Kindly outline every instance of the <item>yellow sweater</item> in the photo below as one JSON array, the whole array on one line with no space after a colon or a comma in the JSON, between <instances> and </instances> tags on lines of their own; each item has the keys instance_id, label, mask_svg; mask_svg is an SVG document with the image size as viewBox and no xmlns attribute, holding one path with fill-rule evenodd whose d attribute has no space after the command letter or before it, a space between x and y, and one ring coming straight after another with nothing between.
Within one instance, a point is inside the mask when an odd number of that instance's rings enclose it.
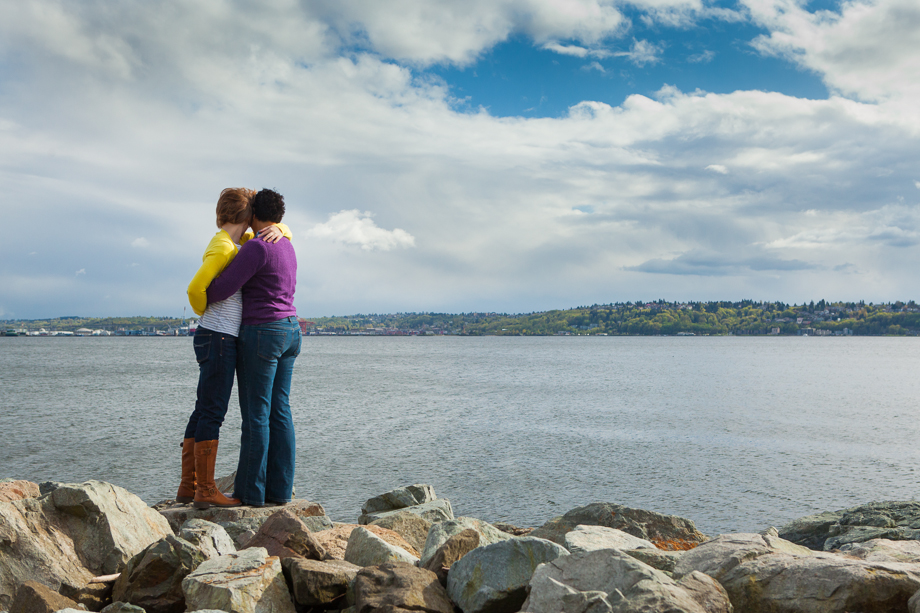
<instances>
[{"instance_id":1,"label":"yellow sweater","mask_svg":"<svg viewBox=\"0 0 920 613\"><path fill-rule=\"evenodd\" d=\"M190 305L198 316L202 316L207 306L207 296L206 291L213 279L217 277L235 257L237 250L229 234L221 229L210 241L202 258L203 263L192 279L187 290ZM276 224L282 231L284 237L290 240L292 236L288 227L282 223ZM240 242L241 245L254 237L253 232L248 231L242 235Z\"/></svg>"}]
</instances>

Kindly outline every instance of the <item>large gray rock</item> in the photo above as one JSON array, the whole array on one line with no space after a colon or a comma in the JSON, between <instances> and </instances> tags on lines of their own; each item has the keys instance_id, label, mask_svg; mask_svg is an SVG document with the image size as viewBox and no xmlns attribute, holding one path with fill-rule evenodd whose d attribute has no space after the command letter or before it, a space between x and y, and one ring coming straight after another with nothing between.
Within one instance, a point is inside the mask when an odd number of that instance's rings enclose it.
<instances>
[{"instance_id":1,"label":"large gray rock","mask_svg":"<svg viewBox=\"0 0 920 613\"><path fill-rule=\"evenodd\" d=\"M514 538L511 534L499 530L483 520L467 517L459 517L451 520L433 524L429 530L420 558L423 566L432 558L437 550L451 537L467 529L475 530L480 535L479 546L485 546Z\"/></svg>"},{"instance_id":2,"label":"large gray rock","mask_svg":"<svg viewBox=\"0 0 920 613\"><path fill-rule=\"evenodd\" d=\"M446 586L447 575L450 567L465 555L480 546L480 534L473 529L467 529L452 536L423 564L418 565L435 573L442 584Z\"/></svg>"},{"instance_id":3,"label":"large gray rock","mask_svg":"<svg viewBox=\"0 0 920 613\"><path fill-rule=\"evenodd\" d=\"M502 613L518 611L526 598L528 583L539 565L570 554L562 546L543 539L528 537L515 538L475 549L453 564L448 574L447 586L448 596L466 613Z\"/></svg>"},{"instance_id":4,"label":"large gray rock","mask_svg":"<svg viewBox=\"0 0 920 613\"><path fill-rule=\"evenodd\" d=\"M33 579L58 592L63 584L76 588L86 585L93 576L112 574L120 571L129 559L150 544L173 533L167 522L138 497L117 486L97 481L91 481L81 484L43 484L44 494L40 497L0 503L0 579L0 609L8 609L17 586Z\"/></svg>"},{"instance_id":5,"label":"large gray rock","mask_svg":"<svg viewBox=\"0 0 920 613\"><path fill-rule=\"evenodd\" d=\"M185 594L188 611L211 609L241 613L296 613L282 572L280 560L276 557L269 556L264 548L252 548L205 561L182 581L182 586Z\"/></svg>"},{"instance_id":6,"label":"large gray rock","mask_svg":"<svg viewBox=\"0 0 920 613\"><path fill-rule=\"evenodd\" d=\"M35 581L28 581L20 585L9 608L9 613L50 613L67 608L77 609L79 605L72 600L61 595L42 584Z\"/></svg>"},{"instance_id":7,"label":"large gray rock","mask_svg":"<svg viewBox=\"0 0 920 613\"><path fill-rule=\"evenodd\" d=\"M638 549L623 551L628 555L650 566L667 574L672 575L677 562L684 552L678 551L667 551L655 549Z\"/></svg>"},{"instance_id":8,"label":"large gray rock","mask_svg":"<svg viewBox=\"0 0 920 613\"><path fill-rule=\"evenodd\" d=\"M224 526L232 538L236 538L226 524L237 523L247 518L266 518L283 509L289 510L299 517L321 516L325 515L325 511L320 504L304 500L293 500L282 506L251 507L245 506L228 508L212 506L208 509L200 510L186 504L157 505L157 510L169 523L173 530L177 532L182 524L193 518L207 520Z\"/></svg>"},{"instance_id":9,"label":"large gray rock","mask_svg":"<svg viewBox=\"0 0 920 613\"><path fill-rule=\"evenodd\" d=\"M419 560L407 550L387 542L369 530L363 527L356 527L350 534L344 556L345 561L349 562L362 567L375 566L389 562L402 562L414 565Z\"/></svg>"},{"instance_id":10,"label":"large gray rock","mask_svg":"<svg viewBox=\"0 0 920 613\"><path fill-rule=\"evenodd\" d=\"M871 503L852 508L806 516L795 520L779 529L779 535L785 539L812 549L827 551L840 548L845 544L863 542L876 539L901 540L920 540L920 502L912 501L887 501Z\"/></svg>"},{"instance_id":11,"label":"large gray rock","mask_svg":"<svg viewBox=\"0 0 920 613\"><path fill-rule=\"evenodd\" d=\"M180 528L178 536L199 548L209 559L237 551L234 543L227 532L222 526L206 520L196 519L189 519Z\"/></svg>"},{"instance_id":12,"label":"large gray rock","mask_svg":"<svg viewBox=\"0 0 920 613\"><path fill-rule=\"evenodd\" d=\"M685 587L664 574L615 549L608 549L577 553L556 559L539 567L530 582L530 592L522 610L544 613L592 613L628 611L700 613L731 612L732 608L727 596L714 580L701 573L694 573L687 577Z\"/></svg>"},{"instance_id":13,"label":"large gray rock","mask_svg":"<svg viewBox=\"0 0 920 613\"><path fill-rule=\"evenodd\" d=\"M422 504L435 500L436 496L434 490L430 485L420 484L416 484L408 486L401 487L367 500L362 507L361 512L366 515L374 513L392 511Z\"/></svg>"},{"instance_id":14,"label":"large gray rock","mask_svg":"<svg viewBox=\"0 0 920 613\"><path fill-rule=\"evenodd\" d=\"M303 607L316 608L329 608L338 600L345 596L348 586L354 579L361 567L342 560L332 560L320 561L294 557L282 559L282 567L296 604Z\"/></svg>"},{"instance_id":15,"label":"large gray rock","mask_svg":"<svg viewBox=\"0 0 920 613\"><path fill-rule=\"evenodd\" d=\"M319 560L326 559L326 551L315 539L310 531L300 518L288 510L282 510L269 517L252 539L246 543L244 548L257 547L264 547L270 555L277 556L283 559L289 557L301 557Z\"/></svg>"},{"instance_id":16,"label":"large gray rock","mask_svg":"<svg viewBox=\"0 0 920 613\"><path fill-rule=\"evenodd\" d=\"M903 541L894 541L886 539L875 539L869 541L846 544L839 549L841 553L852 556L871 562L887 562L920 563L920 541L913 540Z\"/></svg>"},{"instance_id":17,"label":"large gray rock","mask_svg":"<svg viewBox=\"0 0 920 613\"><path fill-rule=\"evenodd\" d=\"M0 502L10 502L30 498L35 498L41 495L39 485L33 482L22 480L5 479L0 482Z\"/></svg>"},{"instance_id":18,"label":"large gray rock","mask_svg":"<svg viewBox=\"0 0 920 613\"><path fill-rule=\"evenodd\" d=\"M454 519L452 508L449 500L445 499L437 499L428 502L398 510L362 514L359 518L358 523L362 525L367 525L400 513L408 512L419 516L431 523L437 523Z\"/></svg>"},{"instance_id":19,"label":"large gray rock","mask_svg":"<svg viewBox=\"0 0 920 613\"><path fill-rule=\"evenodd\" d=\"M674 575L679 577L694 571L700 571L720 580L724 574L738 565L763 555L779 552L802 556L812 555L812 551L804 547L796 545L778 537L767 535L742 533L722 535L704 543L689 551L682 552L673 569Z\"/></svg>"},{"instance_id":20,"label":"large gray rock","mask_svg":"<svg viewBox=\"0 0 920 613\"><path fill-rule=\"evenodd\" d=\"M666 550L682 550L691 549L707 538L697 530L693 521L684 518L638 509L634 509L613 503L594 503L570 511L560 517L554 518L532 532L531 536L547 539L560 544L564 544L566 534L580 525L594 525L618 529L639 538L651 541L656 547Z\"/></svg>"},{"instance_id":21,"label":"large gray rock","mask_svg":"<svg viewBox=\"0 0 920 613\"><path fill-rule=\"evenodd\" d=\"M592 551L602 549L617 549L621 551L639 549L658 549L650 541L636 537L617 529L600 526L592 526L578 525L575 529L569 532L565 536L563 545L572 553Z\"/></svg>"},{"instance_id":22,"label":"large gray rock","mask_svg":"<svg viewBox=\"0 0 920 613\"><path fill-rule=\"evenodd\" d=\"M114 602L102 609L101 613L146 613L143 608L128 603L120 602Z\"/></svg>"},{"instance_id":23,"label":"large gray rock","mask_svg":"<svg viewBox=\"0 0 920 613\"><path fill-rule=\"evenodd\" d=\"M399 534L417 550L422 551L425 545L426 539L432 523L420 516L407 510L395 511L392 515L374 521L369 524L392 530Z\"/></svg>"},{"instance_id":24,"label":"large gray rock","mask_svg":"<svg viewBox=\"0 0 920 613\"><path fill-rule=\"evenodd\" d=\"M840 613L858 611L864 613L902 611L908 609L908 601L920 588L920 568L914 564L869 562L840 555L820 552L807 556L778 553L762 555L734 567L717 578L726 590L736 611L769 611L773 613Z\"/></svg>"},{"instance_id":25,"label":"large gray rock","mask_svg":"<svg viewBox=\"0 0 920 613\"><path fill-rule=\"evenodd\" d=\"M113 601L129 603L143 608L149 613L183 613L186 604L182 586L182 580L208 558L207 554L196 546L183 539L170 535L164 539L152 544L131 559L115 583L112 594Z\"/></svg>"},{"instance_id":26,"label":"large gray rock","mask_svg":"<svg viewBox=\"0 0 920 613\"><path fill-rule=\"evenodd\" d=\"M411 612L428 613L453 613L454 609L443 586L439 582L434 573L405 563L395 562L362 569L356 576L350 590L350 600L354 603L353 607L354 613L407 613Z\"/></svg>"}]
</instances>

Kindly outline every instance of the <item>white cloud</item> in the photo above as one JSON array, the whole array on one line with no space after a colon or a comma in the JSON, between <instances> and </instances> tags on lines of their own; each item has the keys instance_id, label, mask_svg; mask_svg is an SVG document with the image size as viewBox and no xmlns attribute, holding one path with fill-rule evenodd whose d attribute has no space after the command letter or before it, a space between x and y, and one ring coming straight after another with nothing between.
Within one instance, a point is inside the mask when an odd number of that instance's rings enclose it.
<instances>
[{"instance_id":1,"label":"white cloud","mask_svg":"<svg viewBox=\"0 0 920 613\"><path fill-rule=\"evenodd\" d=\"M634 40L629 51L617 52L613 53L614 56L626 58L633 63L641 67L647 64L654 64L660 61L660 55L663 50L662 46L651 43L645 40Z\"/></svg>"},{"instance_id":2,"label":"white cloud","mask_svg":"<svg viewBox=\"0 0 920 613\"><path fill-rule=\"evenodd\" d=\"M831 89L844 95L867 101L900 100L915 102L920 94L920 4L914 0L849 0L841 3L839 12L823 10L811 13L797 0L743 0L755 21L771 30L770 34L759 37L754 46L763 52L786 58L820 74Z\"/></svg>"},{"instance_id":3,"label":"white cloud","mask_svg":"<svg viewBox=\"0 0 920 613\"><path fill-rule=\"evenodd\" d=\"M131 246L135 248L146 248L151 244L146 238L142 237L138 237L131 242Z\"/></svg>"},{"instance_id":4,"label":"white cloud","mask_svg":"<svg viewBox=\"0 0 920 613\"><path fill-rule=\"evenodd\" d=\"M86 269L84 268L82 269L80 269L75 272L75 275L79 276L80 275L85 275L86 273Z\"/></svg>"},{"instance_id":5,"label":"white cloud","mask_svg":"<svg viewBox=\"0 0 920 613\"><path fill-rule=\"evenodd\" d=\"M920 181L914 181L914 184L917 189L920 189Z\"/></svg>"},{"instance_id":6,"label":"white cloud","mask_svg":"<svg viewBox=\"0 0 920 613\"><path fill-rule=\"evenodd\" d=\"M415 246L415 238L402 229L386 230L377 226L373 219L372 213L355 210L343 210L330 216L328 221L317 225L307 231L307 235L315 238L326 239L350 245L360 246L365 251L376 250L388 251L395 248L406 248Z\"/></svg>"},{"instance_id":7,"label":"white cloud","mask_svg":"<svg viewBox=\"0 0 920 613\"><path fill-rule=\"evenodd\" d=\"M609 57L613 54L605 49L590 49L575 45L563 45L556 42L552 42L543 45L543 49L555 52L563 55L567 55L582 58L593 57L602 58Z\"/></svg>"},{"instance_id":8,"label":"white cloud","mask_svg":"<svg viewBox=\"0 0 920 613\"><path fill-rule=\"evenodd\" d=\"M691 55L687 57L687 61L691 63L708 63L715 57L716 53L710 50L706 50L700 53Z\"/></svg>"},{"instance_id":9,"label":"white cloud","mask_svg":"<svg viewBox=\"0 0 920 613\"><path fill-rule=\"evenodd\" d=\"M721 174L727 174L728 170L726 166L718 164L712 164L705 166L706 170L709 170Z\"/></svg>"}]
</instances>

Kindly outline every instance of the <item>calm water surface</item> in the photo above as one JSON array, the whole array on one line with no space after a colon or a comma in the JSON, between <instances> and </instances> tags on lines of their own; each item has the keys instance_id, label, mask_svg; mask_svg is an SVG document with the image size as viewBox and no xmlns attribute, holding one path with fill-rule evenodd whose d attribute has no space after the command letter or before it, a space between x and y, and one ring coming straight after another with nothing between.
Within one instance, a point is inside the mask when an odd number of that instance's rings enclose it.
<instances>
[{"instance_id":1,"label":"calm water surface","mask_svg":"<svg viewBox=\"0 0 920 613\"><path fill-rule=\"evenodd\" d=\"M452 502L456 514L531 526L589 502L606 501L688 517L704 532L757 531L817 511L847 507L874 500L914 499L918 497L920 365L920 341L906 338L620 337L417 338L306 337L293 374L292 407L297 428L298 464L295 482L298 496L322 503L334 520L354 521L365 499L403 484L428 483ZM95 478L121 485L151 503L173 496L178 482L181 438L194 401L197 373L190 338L0 338L0 476L34 480L80 481ZM217 473L226 474L235 469L240 416L235 395L223 430Z\"/></svg>"}]
</instances>

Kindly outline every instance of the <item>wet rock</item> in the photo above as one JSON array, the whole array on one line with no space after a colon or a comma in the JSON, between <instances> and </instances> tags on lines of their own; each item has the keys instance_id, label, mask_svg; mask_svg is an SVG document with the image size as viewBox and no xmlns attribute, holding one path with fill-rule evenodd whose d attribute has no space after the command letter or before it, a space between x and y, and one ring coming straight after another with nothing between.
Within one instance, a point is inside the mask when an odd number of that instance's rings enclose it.
<instances>
[{"instance_id":1,"label":"wet rock","mask_svg":"<svg viewBox=\"0 0 920 613\"><path fill-rule=\"evenodd\" d=\"M437 613L453 613L454 609L443 586L439 582L434 573L405 563L393 562L377 566L365 568L357 573L351 591L355 613L398 613L402 612Z\"/></svg>"},{"instance_id":2,"label":"wet rock","mask_svg":"<svg viewBox=\"0 0 920 613\"><path fill-rule=\"evenodd\" d=\"M72 600L63 596L37 581L27 581L19 586L9 608L9 613L51 613L63 609L86 609Z\"/></svg>"},{"instance_id":3,"label":"wet rock","mask_svg":"<svg viewBox=\"0 0 920 613\"><path fill-rule=\"evenodd\" d=\"M467 529L475 530L480 536L479 546L486 546L513 538L510 534L500 531L490 524L480 519L465 517L460 517L455 519L434 524L429 529L424 548L420 557L422 566L426 564L440 547L451 537Z\"/></svg>"},{"instance_id":4,"label":"wet rock","mask_svg":"<svg viewBox=\"0 0 920 613\"><path fill-rule=\"evenodd\" d=\"M547 539L560 544L564 544L565 535L580 525L595 525L617 529L642 539L650 541L658 548L666 550L688 550L707 539L697 530L693 521L684 518L608 503L594 503L589 505L571 510L564 515L553 519L531 533L531 536Z\"/></svg>"},{"instance_id":5,"label":"wet rock","mask_svg":"<svg viewBox=\"0 0 920 613\"><path fill-rule=\"evenodd\" d=\"M475 549L464 556L452 566L448 574L447 591L450 598L466 613L501 613L519 610L527 596L527 587L536 569L539 565L570 554L562 546L543 539L528 536L503 541Z\"/></svg>"},{"instance_id":6,"label":"wet rock","mask_svg":"<svg viewBox=\"0 0 920 613\"><path fill-rule=\"evenodd\" d=\"M362 514L358 520L358 524L365 525L383 519L395 514L403 512L409 512L417 515L432 523L437 523L454 519L452 508L449 500L445 499L437 499L422 504L416 505L399 510Z\"/></svg>"},{"instance_id":7,"label":"wet rock","mask_svg":"<svg viewBox=\"0 0 920 613\"><path fill-rule=\"evenodd\" d=\"M591 526L579 525L565 535L563 545L572 553L608 549L630 550L637 549L658 549L650 541L636 537L616 529L599 526Z\"/></svg>"},{"instance_id":8,"label":"wet rock","mask_svg":"<svg viewBox=\"0 0 920 613\"><path fill-rule=\"evenodd\" d=\"M736 611L769 611L773 613L839 613L858 611L863 613L903 611L908 607L908 601L920 588L920 573L917 565L898 563L875 563L822 552L806 556L778 553L762 555L734 567L716 578L726 590Z\"/></svg>"},{"instance_id":9,"label":"wet rock","mask_svg":"<svg viewBox=\"0 0 920 613\"><path fill-rule=\"evenodd\" d=\"M442 545L438 548L434 555L424 564L419 566L435 573L442 584L446 585L448 571L452 565L468 553L480 546L480 534L472 529L466 529L452 536Z\"/></svg>"},{"instance_id":10,"label":"wet rock","mask_svg":"<svg viewBox=\"0 0 920 613\"><path fill-rule=\"evenodd\" d=\"M280 559L268 555L264 548L252 548L205 561L182 582L188 611L211 609L241 613L296 613L282 572Z\"/></svg>"},{"instance_id":11,"label":"wet rock","mask_svg":"<svg viewBox=\"0 0 920 613\"><path fill-rule=\"evenodd\" d=\"M62 583L59 593L64 596L78 603L83 605L90 611L98 612L111 603L112 599L113 583L90 583L80 587L71 586L66 583Z\"/></svg>"},{"instance_id":12,"label":"wet rock","mask_svg":"<svg viewBox=\"0 0 920 613\"><path fill-rule=\"evenodd\" d=\"M264 523L252 539L247 542L244 548L257 547L263 547L267 550L269 555L281 558L300 557L321 560L326 559L326 551L315 539L305 524L292 512L288 510L282 510L270 516Z\"/></svg>"},{"instance_id":13,"label":"wet rock","mask_svg":"<svg viewBox=\"0 0 920 613\"><path fill-rule=\"evenodd\" d=\"M171 535L158 542L151 545L131 559L114 585L112 597L115 602L126 602L143 608L149 613L181 613L187 609L181 581L209 557L197 546L182 539Z\"/></svg>"},{"instance_id":14,"label":"wet rock","mask_svg":"<svg viewBox=\"0 0 920 613\"><path fill-rule=\"evenodd\" d=\"M359 527L355 524L336 524L334 528L312 534L319 544L326 550L328 558L344 560L345 553L349 538L353 530ZM418 552L396 532L377 526L368 525L363 527L390 544L404 549L414 556L417 556Z\"/></svg>"},{"instance_id":15,"label":"wet rock","mask_svg":"<svg viewBox=\"0 0 920 613\"><path fill-rule=\"evenodd\" d=\"M712 579L700 573L695 574L682 586L666 575L615 549L607 549L578 553L555 559L537 569L530 583L530 593L522 608L526 611L580 613L584 612L625 611L703 613L707 611L730 613L732 609L727 596ZM703 602L707 603L710 609L704 608Z\"/></svg>"},{"instance_id":16,"label":"wet rock","mask_svg":"<svg viewBox=\"0 0 920 613\"><path fill-rule=\"evenodd\" d=\"M342 560L333 560L321 561L290 557L282 560L282 566L296 604L303 607L318 608L330 608L345 596L348 586L354 579L361 567Z\"/></svg>"},{"instance_id":17,"label":"wet rock","mask_svg":"<svg viewBox=\"0 0 920 613\"><path fill-rule=\"evenodd\" d=\"M827 551L840 548L845 544L863 542L876 539L901 540L920 540L920 502L912 501L875 502L847 509L821 513L800 518L779 529L779 534L782 538L815 550L823 550Z\"/></svg>"},{"instance_id":18,"label":"wet rock","mask_svg":"<svg viewBox=\"0 0 920 613\"><path fill-rule=\"evenodd\" d=\"M236 547L226 530L220 525L202 519L190 519L181 525L178 536L199 548L209 559L236 551Z\"/></svg>"},{"instance_id":19,"label":"wet rock","mask_svg":"<svg viewBox=\"0 0 920 613\"><path fill-rule=\"evenodd\" d=\"M320 504L304 500L294 500L280 507L251 507L247 506L228 508L224 508L213 506L208 509L202 510L194 509L193 505L179 504L174 504L159 508L159 513L165 517L174 531L178 531L180 526L188 520L194 518L207 520L224 526L231 538L235 538L226 524L239 522L247 518L266 518L282 509L289 510L299 517L322 516L326 513ZM255 527L254 532L259 530Z\"/></svg>"},{"instance_id":20,"label":"wet rock","mask_svg":"<svg viewBox=\"0 0 920 613\"><path fill-rule=\"evenodd\" d=\"M427 536L432 523L420 516L409 511L403 510L383 518L374 521L369 524L382 527L393 531L399 534L419 552L424 548Z\"/></svg>"},{"instance_id":21,"label":"wet rock","mask_svg":"<svg viewBox=\"0 0 920 613\"><path fill-rule=\"evenodd\" d=\"M29 481L6 479L0 482L0 502L10 502L30 498L35 498L41 495L38 484Z\"/></svg>"},{"instance_id":22,"label":"wet rock","mask_svg":"<svg viewBox=\"0 0 920 613\"><path fill-rule=\"evenodd\" d=\"M391 491L372 498L365 502L361 510L364 515L375 513L392 511L431 502L436 499L435 491L430 485L420 484L416 484L398 488Z\"/></svg>"},{"instance_id":23,"label":"wet rock","mask_svg":"<svg viewBox=\"0 0 920 613\"><path fill-rule=\"evenodd\" d=\"M40 497L0 503L0 599L0 609L7 609L17 586L34 579L57 592L63 583L77 588L86 585L92 577L119 572L127 560L150 544L172 533L166 521L139 498L119 487L97 481L90 481L83 484L43 484L45 493Z\"/></svg>"},{"instance_id":24,"label":"wet rock","mask_svg":"<svg viewBox=\"0 0 920 613\"><path fill-rule=\"evenodd\" d=\"M418 558L407 550L390 544L364 527L358 527L351 532L344 555L344 560L360 566L374 566L390 562L403 562L414 565L418 562Z\"/></svg>"}]
</instances>

